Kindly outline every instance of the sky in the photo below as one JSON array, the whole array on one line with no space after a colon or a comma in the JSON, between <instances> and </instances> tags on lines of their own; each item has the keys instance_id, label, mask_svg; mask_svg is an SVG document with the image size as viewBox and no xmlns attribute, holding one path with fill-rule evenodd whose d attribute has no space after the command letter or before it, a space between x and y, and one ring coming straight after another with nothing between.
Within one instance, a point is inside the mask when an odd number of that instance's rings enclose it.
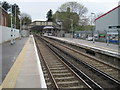
<instances>
[{"instance_id":1,"label":"sky","mask_svg":"<svg viewBox=\"0 0 120 90\"><path fill-rule=\"evenodd\" d=\"M91 13L95 13L96 15L100 13L105 13L110 10L119 5L118 4L118 3L120 0L0 0L2 1L6 1L11 4L17 3L16 4L20 7L20 11L23 13L26 13L30 15L32 19L32 21L37 21L35 20L39 21L40 20L45 21L46 19L46 15L49 10L52 9L53 13L55 13L61 5L65 3L66 2L75 1L85 6L86 8L87 6L88 11L87 16L90 16Z\"/></svg>"}]
</instances>

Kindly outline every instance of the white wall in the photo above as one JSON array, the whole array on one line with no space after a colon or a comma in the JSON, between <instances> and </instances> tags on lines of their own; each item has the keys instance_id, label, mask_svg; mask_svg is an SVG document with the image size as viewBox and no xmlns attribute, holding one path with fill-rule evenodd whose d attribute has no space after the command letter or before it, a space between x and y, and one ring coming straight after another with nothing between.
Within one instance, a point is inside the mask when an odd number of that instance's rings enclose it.
<instances>
[{"instance_id":1,"label":"white wall","mask_svg":"<svg viewBox=\"0 0 120 90\"><path fill-rule=\"evenodd\" d=\"M0 44L2 41L2 27L0 25Z\"/></svg>"},{"instance_id":2,"label":"white wall","mask_svg":"<svg viewBox=\"0 0 120 90\"><path fill-rule=\"evenodd\" d=\"M19 38L20 37L20 33L18 29L13 29L14 33L13 33L11 33L11 29L11 28L3 26L0 26L0 43L1 43L11 40L11 34L13 35L14 34L15 36L15 38ZM29 36L29 31L27 30L22 30L22 36L24 37Z\"/></svg>"},{"instance_id":3,"label":"white wall","mask_svg":"<svg viewBox=\"0 0 120 90\"><path fill-rule=\"evenodd\" d=\"M118 8L116 9L111 12L96 20L96 30L99 31L109 30L109 28L107 27L112 26L118 26ZM119 11L119 13L120 13L120 12Z\"/></svg>"},{"instance_id":4,"label":"white wall","mask_svg":"<svg viewBox=\"0 0 120 90\"><path fill-rule=\"evenodd\" d=\"M6 41L9 41L11 38L11 28L2 26L0 26L0 43L2 43ZM19 31L20 30L16 29L14 31L15 38L18 38L19 36Z\"/></svg>"}]
</instances>

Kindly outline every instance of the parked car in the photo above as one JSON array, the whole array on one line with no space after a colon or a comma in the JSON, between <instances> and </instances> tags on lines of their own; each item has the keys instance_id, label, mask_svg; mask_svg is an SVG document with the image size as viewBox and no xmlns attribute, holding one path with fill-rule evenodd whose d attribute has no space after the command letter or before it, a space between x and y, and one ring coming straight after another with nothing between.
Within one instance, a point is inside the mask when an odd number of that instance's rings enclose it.
<instances>
[{"instance_id":1,"label":"parked car","mask_svg":"<svg viewBox=\"0 0 120 90\"><path fill-rule=\"evenodd\" d=\"M87 37L86 40L91 41L93 40L93 37Z\"/></svg>"}]
</instances>

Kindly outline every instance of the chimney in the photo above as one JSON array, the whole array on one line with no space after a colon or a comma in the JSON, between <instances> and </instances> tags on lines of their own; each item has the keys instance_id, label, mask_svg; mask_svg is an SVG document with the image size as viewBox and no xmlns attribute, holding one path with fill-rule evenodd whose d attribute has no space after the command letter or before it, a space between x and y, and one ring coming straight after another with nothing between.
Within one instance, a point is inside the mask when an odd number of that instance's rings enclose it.
<instances>
[{"instance_id":1,"label":"chimney","mask_svg":"<svg viewBox=\"0 0 120 90\"><path fill-rule=\"evenodd\" d=\"M120 5L120 1L119 0L118 5Z\"/></svg>"}]
</instances>

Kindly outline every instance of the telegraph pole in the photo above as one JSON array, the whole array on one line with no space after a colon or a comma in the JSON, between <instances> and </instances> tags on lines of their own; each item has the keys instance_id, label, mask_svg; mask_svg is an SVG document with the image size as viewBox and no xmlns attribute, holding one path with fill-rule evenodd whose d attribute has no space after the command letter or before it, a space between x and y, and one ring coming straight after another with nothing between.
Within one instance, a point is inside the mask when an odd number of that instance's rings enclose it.
<instances>
[{"instance_id":1,"label":"telegraph pole","mask_svg":"<svg viewBox=\"0 0 120 90\"><path fill-rule=\"evenodd\" d=\"M16 4L14 4L15 8L15 20L14 31L14 37L13 42L15 45L15 36L16 24Z\"/></svg>"},{"instance_id":2,"label":"telegraph pole","mask_svg":"<svg viewBox=\"0 0 120 90\"><path fill-rule=\"evenodd\" d=\"M11 6L11 45L13 45L13 27L12 16L13 18L12 9L12 4Z\"/></svg>"},{"instance_id":3,"label":"telegraph pole","mask_svg":"<svg viewBox=\"0 0 120 90\"><path fill-rule=\"evenodd\" d=\"M14 4L15 6L15 30L16 28L16 4Z\"/></svg>"},{"instance_id":4,"label":"telegraph pole","mask_svg":"<svg viewBox=\"0 0 120 90\"><path fill-rule=\"evenodd\" d=\"M20 14L20 41L21 39L22 27L21 29L22 25L22 19Z\"/></svg>"}]
</instances>

